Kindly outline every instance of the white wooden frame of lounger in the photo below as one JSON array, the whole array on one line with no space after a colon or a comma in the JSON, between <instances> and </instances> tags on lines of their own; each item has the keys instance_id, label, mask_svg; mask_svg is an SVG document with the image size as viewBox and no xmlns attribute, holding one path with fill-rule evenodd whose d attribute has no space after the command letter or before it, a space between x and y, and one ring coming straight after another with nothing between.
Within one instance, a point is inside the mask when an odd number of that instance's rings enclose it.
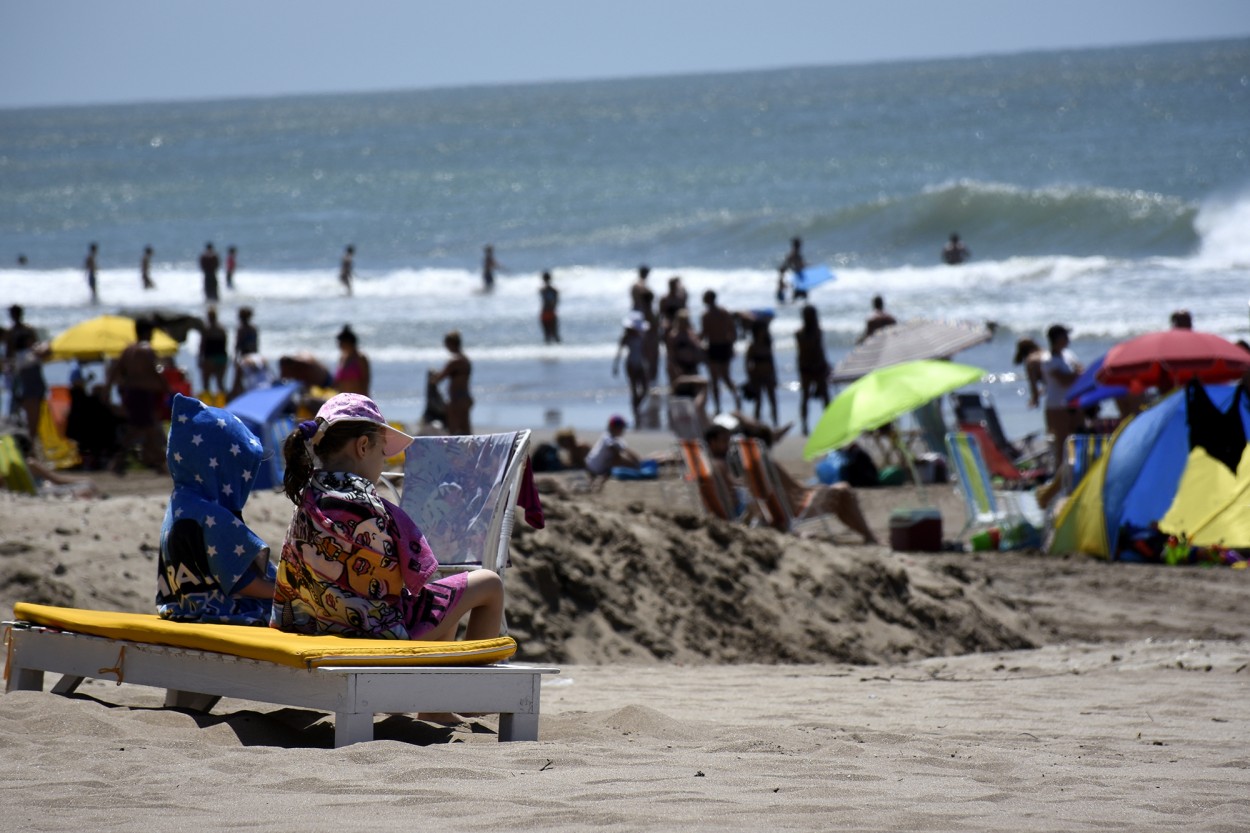
<instances>
[{"instance_id":1,"label":"white wooden frame of lounger","mask_svg":"<svg viewBox=\"0 0 1250 833\"><path fill-rule=\"evenodd\" d=\"M44 672L64 674L51 690L54 694L71 695L85 678L118 677L117 681L167 689L165 706L208 712L222 696L332 712L335 718L334 747L372 740L375 713L459 712L500 714L498 741L537 740L540 711L540 677L560 673L557 668L504 663L481 666L323 666L303 669L226 654L93 636L22 623L10 623L6 691L42 691Z\"/></svg>"}]
</instances>

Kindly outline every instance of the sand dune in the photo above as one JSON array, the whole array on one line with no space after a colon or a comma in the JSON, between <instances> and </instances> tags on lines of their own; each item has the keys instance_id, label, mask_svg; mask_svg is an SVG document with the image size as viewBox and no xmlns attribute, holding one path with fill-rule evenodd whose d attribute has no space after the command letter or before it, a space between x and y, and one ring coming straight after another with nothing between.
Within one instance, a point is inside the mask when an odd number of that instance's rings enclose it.
<instances>
[{"instance_id":1,"label":"sand dune","mask_svg":"<svg viewBox=\"0 0 1250 833\"><path fill-rule=\"evenodd\" d=\"M164 709L161 691L91 680L73 698L21 691L0 698L0 748L9 767L0 798L5 830L147 830L163 822L206 829L407 829L426 823L445 829L804 830L877 829L985 830L1243 829L1250 814L1242 777L1250 764L1250 720L1241 706L1250 692L1246 572L1145 567L1023 553L913 555L852 544L852 535L809 541L704 520L674 483L610 483L602 493L586 494L555 478L544 484L548 527L514 534L508 616L525 658L558 663L563 673L546 680L540 742L499 745L494 717L473 718L448 726L397 715L378 721L376 742L333 750L330 718L317 712L225 699L208 716ZM99 478L108 497L93 501L0 497L0 614L20 600L143 611L150 609L156 543L168 485L154 477ZM869 521L884 538L890 509L922 501L941 508L949 537L963 520L950 487L862 492ZM268 540L280 541L291 507L279 495L261 494L248 503L247 520Z\"/></svg>"}]
</instances>

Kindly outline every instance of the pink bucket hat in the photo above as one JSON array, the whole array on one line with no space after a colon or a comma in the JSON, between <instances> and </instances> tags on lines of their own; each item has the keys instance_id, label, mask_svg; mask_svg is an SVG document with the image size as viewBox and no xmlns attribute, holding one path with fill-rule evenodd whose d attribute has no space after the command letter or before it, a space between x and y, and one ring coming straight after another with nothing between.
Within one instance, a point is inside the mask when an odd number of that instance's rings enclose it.
<instances>
[{"instance_id":1,"label":"pink bucket hat","mask_svg":"<svg viewBox=\"0 0 1250 833\"><path fill-rule=\"evenodd\" d=\"M391 457L405 450L414 441L413 437L387 424L376 404L367 396L351 393L342 393L336 395L324 403L316 414L317 419L324 420L324 425L313 440L314 445L325 429L338 422L349 421L374 422L383 428L384 448L387 457Z\"/></svg>"}]
</instances>

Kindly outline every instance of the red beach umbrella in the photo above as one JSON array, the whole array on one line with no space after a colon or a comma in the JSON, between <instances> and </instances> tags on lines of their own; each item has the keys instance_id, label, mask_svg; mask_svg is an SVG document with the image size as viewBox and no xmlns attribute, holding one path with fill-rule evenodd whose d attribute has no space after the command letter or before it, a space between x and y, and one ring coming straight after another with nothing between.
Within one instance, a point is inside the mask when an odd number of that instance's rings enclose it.
<instances>
[{"instance_id":1,"label":"red beach umbrella","mask_svg":"<svg viewBox=\"0 0 1250 833\"><path fill-rule=\"evenodd\" d=\"M1167 389L1181 385L1193 378L1205 383L1231 382L1238 379L1250 369L1250 352L1218 335L1179 328L1145 334L1118 344L1107 353L1102 367L1095 376L1102 385L1124 385L1137 392L1152 386Z\"/></svg>"}]
</instances>

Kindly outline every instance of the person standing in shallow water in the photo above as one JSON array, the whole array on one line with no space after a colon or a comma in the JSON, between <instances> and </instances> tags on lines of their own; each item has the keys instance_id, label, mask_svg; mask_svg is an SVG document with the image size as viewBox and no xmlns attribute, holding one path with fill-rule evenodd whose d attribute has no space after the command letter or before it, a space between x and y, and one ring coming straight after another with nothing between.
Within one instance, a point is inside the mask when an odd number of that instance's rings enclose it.
<instances>
[{"instance_id":1,"label":"person standing in shallow water","mask_svg":"<svg viewBox=\"0 0 1250 833\"><path fill-rule=\"evenodd\" d=\"M494 290L495 276L495 272L502 269L502 267L495 258L493 245L486 245L484 249L482 269L483 287L483 292L490 292Z\"/></svg>"},{"instance_id":2,"label":"person standing in shallow water","mask_svg":"<svg viewBox=\"0 0 1250 833\"><path fill-rule=\"evenodd\" d=\"M225 275L226 287L232 291L234 288L234 275L237 264L237 246L229 246L227 253L225 271Z\"/></svg>"},{"instance_id":3,"label":"person standing in shallow water","mask_svg":"<svg viewBox=\"0 0 1250 833\"><path fill-rule=\"evenodd\" d=\"M151 262L153 254L153 249L150 245L145 247L141 260L141 278L142 288L146 290L155 289L155 285L151 278Z\"/></svg>"},{"instance_id":4,"label":"person standing in shallow water","mask_svg":"<svg viewBox=\"0 0 1250 833\"><path fill-rule=\"evenodd\" d=\"M220 268L220 257L215 251L212 243L208 242L201 255L199 262L203 275L203 281L205 300L210 303L216 303L219 299L219 291L218 272Z\"/></svg>"},{"instance_id":5,"label":"person standing in shallow water","mask_svg":"<svg viewBox=\"0 0 1250 833\"><path fill-rule=\"evenodd\" d=\"M560 343L557 309L559 301L559 292L552 284L552 277L550 271L543 271L542 276L542 286L539 291L541 304L540 315L540 322L545 344Z\"/></svg>"},{"instance_id":6,"label":"person standing in shallow water","mask_svg":"<svg viewBox=\"0 0 1250 833\"><path fill-rule=\"evenodd\" d=\"M98 245L93 242L89 246L88 254L85 260L84 267L92 304L98 303L97 268L97 263Z\"/></svg>"},{"instance_id":7,"label":"person standing in shallow water","mask_svg":"<svg viewBox=\"0 0 1250 833\"><path fill-rule=\"evenodd\" d=\"M344 287L348 296L352 296L352 281L354 273L354 246L349 244L345 247L344 254L341 261L339 278Z\"/></svg>"},{"instance_id":8,"label":"person standing in shallow water","mask_svg":"<svg viewBox=\"0 0 1250 833\"><path fill-rule=\"evenodd\" d=\"M820 326L818 313L814 306L807 304L802 309L802 327L796 334L796 349L800 388L800 418L803 436L809 435L808 406L811 399L819 399L823 407L827 407L830 400L828 386L830 367L824 345L823 332Z\"/></svg>"}]
</instances>

